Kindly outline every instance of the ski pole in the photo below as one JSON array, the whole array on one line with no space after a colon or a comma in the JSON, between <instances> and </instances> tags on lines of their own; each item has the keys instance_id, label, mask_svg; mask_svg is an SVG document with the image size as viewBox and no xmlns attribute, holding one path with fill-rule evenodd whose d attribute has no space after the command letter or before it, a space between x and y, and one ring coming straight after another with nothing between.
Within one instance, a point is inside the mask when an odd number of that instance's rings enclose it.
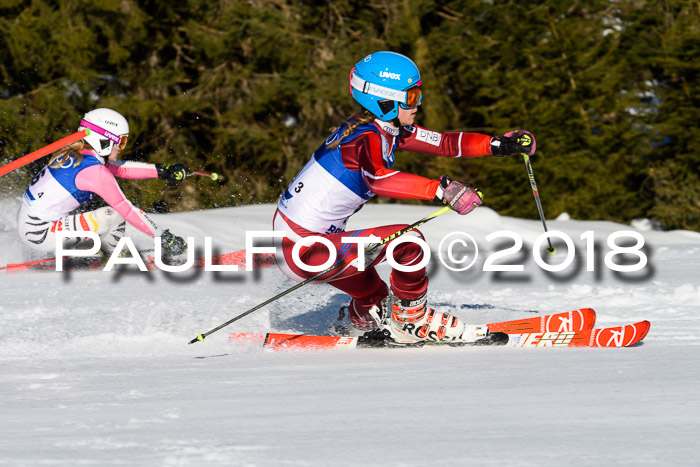
<instances>
[{"instance_id":1,"label":"ski pole","mask_svg":"<svg viewBox=\"0 0 700 467\"><path fill-rule=\"evenodd\" d=\"M334 270L338 269L345 265L359 256L358 254L332 265L326 269L307 279L298 283L275 296L238 315L226 322L204 333L199 334L188 343L191 344L202 341L208 336L217 331L242 318L276 300L292 292ZM408 232L413 230L431 220L449 211L450 207L447 206L434 213L384 238L377 244L371 244L364 250L367 252L392 240Z\"/></svg>"},{"instance_id":2,"label":"ski pole","mask_svg":"<svg viewBox=\"0 0 700 467\"><path fill-rule=\"evenodd\" d=\"M548 231L543 210L533 172L530 160L528 154L522 153L525 163L526 168L529 178L533 194L535 199L539 214L541 220L546 233ZM552 256L556 254L557 250L551 243L551 239L547 237L549 248L547 248L547 252Z\"/></svg>"},{"instance_id":3,"label":"ski pole","mask_svg":"<svg viewBox=\"0 0 700 467\"><path fill-rule=\"evenodd\" d=\"M67 136L38 150L17 159L3 166L0 166L0 177L23 166L54 152L79 140L90 134L90 130L85 129L68 136Z\"/></svg>"},{"instance_id":4,"label":"ski pole","mask_svg":"<svg viewBox=\"0 0 700 467\"><path fill-rule=\"evenodd\" d=\"M215 181L219 179L219 175L216 173L208 173L200 171L194 171L192 172L187 174L187 176L191 176L196 175L207 177Z\"/></svg>"}]
</instances>

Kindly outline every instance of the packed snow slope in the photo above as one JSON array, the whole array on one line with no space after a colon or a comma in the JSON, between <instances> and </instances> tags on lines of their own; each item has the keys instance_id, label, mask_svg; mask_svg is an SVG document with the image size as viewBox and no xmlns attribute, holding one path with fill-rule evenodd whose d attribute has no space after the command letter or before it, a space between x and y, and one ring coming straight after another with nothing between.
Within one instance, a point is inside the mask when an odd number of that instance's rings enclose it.
<instances>
[{"instance_id":1,"label":"packed snow slope","mask_svg":"<svg viewBox=\"0 0 700 467\"><path fill-rule=\"evenodd\" d=\"M503 466L697 465L700 454L700 234L686 231L661 232L620 224L559 219L547 221L549 229L564 232L575 244L575 261L562 272L546 273L533 259L532 244L543 230L540 221L503 217L484 206L465 217L449 212L420 228L433 252L430 268L430 305L476 324L590 307L598 311L598 326L610 326L648 319L653 325L643 344L631 348L595 349L440 348L314 352L268 352L253 346L230 345L230 332L286 331L322 334L348 298L329 286L312 283L191 346L187 341L293 285L275 266L250 272L89 271L0 273L0 466L73 465L382 466L466 465ZM194 237L198 248L209 235L220 252L244 249L246 231L270 230L274 205L253 206L155 216L156 221L180 235ZM617 231L635 231L643 236L648 263L638 272L616 273L606 267L607 239ZM414 222L438 209L430 206L368 205L351 220L351 228ZM441 241L451 232L469 232L480 248L475 264L465 272L452 272L436 258ZM14 217L18 200L0 201L0 266L30 257L18 242ZM484 272L486 258L515 244L506 237L487 241L486 236L505 229L524 239L523 248L494 262L524 265L522 272ZM148 248L149 240L130 228L127 232L138 246ZM565 260L567 248L560 240L552 265ZM614 260L634 265L639 259L633 253ZM385 264L379 270L386 279L389 269Z\"/></svg>"}]
</instances>

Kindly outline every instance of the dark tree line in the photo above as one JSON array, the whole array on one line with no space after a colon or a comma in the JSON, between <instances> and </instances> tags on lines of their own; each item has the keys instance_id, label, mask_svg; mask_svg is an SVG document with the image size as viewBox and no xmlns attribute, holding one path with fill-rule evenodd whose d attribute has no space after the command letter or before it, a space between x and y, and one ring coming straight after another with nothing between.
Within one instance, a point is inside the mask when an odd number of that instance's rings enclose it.
<instances>
[{"instance_id":1,"label":"dark tree line","mask_svg":"<svg viewBox=\"0 0 700 467\"><path fill-rule=\"evenodd\" d=\"M439 131L461 130L496 134L522 127L536 134L538 147L533 163L549 218L566 211L575 218L626 221L636 217L654 217L666 228L700 229L700 155L693 149L700 120L700 4L696 1L611 0L518 2L514 1L291 1L113 0L91 1L7 0L0 3L0 162L4 164L75 131L82 113L99 106L112 107L128 117L132 131L126 158L162 163L183 162L193 169L217 171L224 179L218 183L200 179L164 188L160 181L121 182L130 199L143 208L181 210L274 201L331 129L357 109L348 92L348 73L354 62L375 50L392 50L412 56L423 73L424 100L417 123ZM536 217L522 160L486 158L454 161L399 153L396 168L433 177L445 174L476 184L486 195L486 204L505 215ZM0 195L18 195L40 165L41 161L0 179Z\"/></svg>"}]
</instances>

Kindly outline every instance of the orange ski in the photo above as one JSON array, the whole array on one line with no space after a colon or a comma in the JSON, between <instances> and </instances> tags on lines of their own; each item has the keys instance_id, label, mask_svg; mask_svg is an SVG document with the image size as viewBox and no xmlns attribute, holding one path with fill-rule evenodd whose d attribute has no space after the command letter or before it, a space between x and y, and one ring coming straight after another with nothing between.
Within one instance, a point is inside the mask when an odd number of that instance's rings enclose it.
<instances>
[{"instance_id":1,"label":"orange ski","mask_svg":"<svg viewBox=\"0 0 700 467\"><path fill-rule=\"evenodd\" d=\"M493 344L511 347L627 347L638 343L645 338L650 328L650 321L642 321L629 325L597 329L589 329L581 331L552 331L508 334L509 341L504 344ZM269 333L264 336L263 347L275 350L321 350L384 347L375 343L362 342L356 337L321 336L315 335ZM462 346L479 345L470 343L456 343L426 342L425 345L439 345ZM251 342L260 341L257 334L238 334L245 340ZM390 347L403 347L399 345Z\"/></svg>"},{"instance_id":2,"label":"orange ski","mask_svg":"<svg viewBox=\"0 0 700 467\"><path fill-rule=\"evenodd\" d=\"M502 332L508 334L533 333L556 332L577 332L591 329L595 326L596 316L595 311L589 308L584 308L573 311L543 316L539 316L517 320L486 324L491 332Z\"/></svg>"},{"instance_id":3,"label":"orange ski","mask_svg":"<svg viewBox=\"0 0 700 467\"><path fill-rule=\"evenodd\" d=\"M626 347L636 344L645 338L650 328L650 322L646 320L629 325L598 329L593 329L576 332L561 332L555 331L531 333L509 334L509 340L506 345L512 347Z\"/></svg>"},{"instance_id":4,"label":"orange ski","mask_svg":"<svg viewBox=\"0 0 700 467\"><path fill-rule=\"evenodd\" d=\"M32 270L38 270L55 271L56 258L38 260L22 263L11 263L5 266L0 266L0 271L6 270L8 272L22 272ZM212 266L228 266L235 265L241 268L245 268L247 264L246 255L245 249L236 251L211 257ZM104 269L106 262L104 257L92 257L92 261L85 260L86 257L79 257L81 260L79 267L75 265L73 257L64 257L64 267L68 268L100 270ZM253 268L265 268L274 264L274 254L263 253L253 255ZM155 259L151 254L147 254L142 259L147 269L152 270L156 268ZM201 269L205 268L205 258L195 258L192 269Z\"/></svg>"},{"instance_id":5,"label":"orange ski","mask_svg":"<svg viewBox=\"0 0 700 467\"><path fill-rule=\"evenodd\" d=\"M628 325L597 329L593 329L596 319L595 311L588 307L568 312L509 321L486 324L492 333L503 333L508 335L506 346L515 347L624 347L636 344L645 338L650 328L649 320ZM317 350L322 349L382 347L381 343L366 338L279 333L258 334L254 333L231 333L230 342L262 344L266 348L277 350L291 350L298 349ZM472 343L456 343L426 342L425 345L468 346ZM503 345L502 341L497 345Z\"/></svg>"},{"instance_id":6,"label":"orange ski","mask_svg":"<svg viewBox=\"0 0 700 467\"><path fill-rule=\"evenodd\" d=\"M595 311L589 308L584 308L576 310L549 315L539 316L517 320L486 324L491 332L502 332L507 334L522 333L545 332L576 332L594 328L596 317ZM250 336L255 335L257 340L263 340L264 334L240 333L233 333L229 336L231 342L237 341L250 340ZM333 337L331 336L317 336L320 337Z\"/></svg>"},{"instance_id":7,"label":"orange ski","mask_svg":"<svg viewBox=\"0 0 700 467\"><path fill-rule=\"evenodd\" d=\"M263 344L264 348L271 348L277 350L288 350L301 349L316 350L339 349L355 348L357 345L358 337L324 336L269 333L265 337Z\"/></svg>"}]
</instances>

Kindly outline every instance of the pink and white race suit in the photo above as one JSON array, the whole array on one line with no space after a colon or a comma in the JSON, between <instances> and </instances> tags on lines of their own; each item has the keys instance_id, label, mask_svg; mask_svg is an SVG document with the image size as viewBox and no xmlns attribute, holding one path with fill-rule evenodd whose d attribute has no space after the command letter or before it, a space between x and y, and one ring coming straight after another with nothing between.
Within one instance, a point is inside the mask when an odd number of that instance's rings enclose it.
<instances>
[{"instance_id":1,"label":"pink and white race suit","mask_svg":"<svg viewBox=\"0 0 700 467\"><path fill-rule=\"evenodd\" d=\"M103 159L92 151L83 150L80 163L76 156L71 154L67 161L60 167L45 166L30 183L25 193L18 214L18 229L22 241L33 249L45 252L54 252L56 247L56 231L90 231L99 234L103 251L111 252L125 233L125 221L129 223L142 232L152 237L158 236L163 232L144 212L131 204L118 186L115 177L133 179L158 178L157 170L154 164L130 161L121 161L105 164ZM85 213L71 214L75 210L92 199L95 194L101 197L109 206ZM69 237L66 246L73 246L88 237Z\"/></svg>"}]
</instances>

